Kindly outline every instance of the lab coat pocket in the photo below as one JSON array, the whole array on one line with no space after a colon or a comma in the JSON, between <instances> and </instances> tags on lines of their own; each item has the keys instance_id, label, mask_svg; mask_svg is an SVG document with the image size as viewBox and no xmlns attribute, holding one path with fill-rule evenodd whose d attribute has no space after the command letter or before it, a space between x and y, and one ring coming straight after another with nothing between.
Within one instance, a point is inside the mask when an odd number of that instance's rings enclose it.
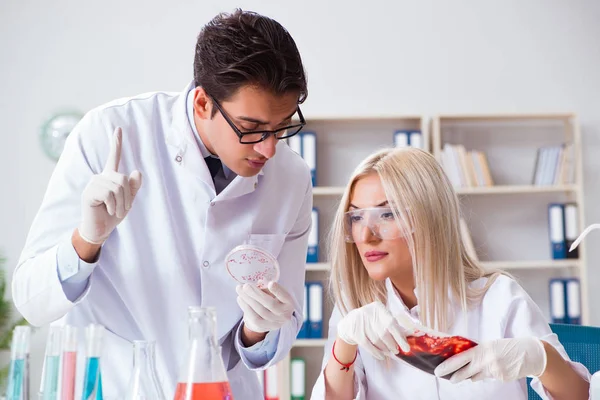
<instances>
[{"instance_id":1,"label":"lab coat pocket","mask_svg":"<svg viewBox=\"0 0 600 400\"><path fill-rule=\"evenodd\" d=\"M270 253L277 258L285 241L287 234L250 234L246 244L248 244L260 247L266 250Z\"/></svg>"}]
</instances>

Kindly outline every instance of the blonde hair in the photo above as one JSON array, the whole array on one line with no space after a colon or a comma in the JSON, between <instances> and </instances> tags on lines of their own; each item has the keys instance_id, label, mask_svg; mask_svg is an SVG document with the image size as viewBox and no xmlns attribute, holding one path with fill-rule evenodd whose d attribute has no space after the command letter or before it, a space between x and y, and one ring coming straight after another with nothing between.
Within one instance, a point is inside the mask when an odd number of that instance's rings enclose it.
<instances>
[{"instance_id":1,"label":"blonde hair","mask_svg":"<svg viewBox=\"0 0 600 400\"><path fill-rule=\"evenodd\" d=\"M419 296L421 323L433 329L445 331L453 324L451 301L459 302L464 313L474 304L478 304L489 287L501 271L486 271L467 252L460 233L460 210L459 201L451 183L439 164L431 154L416 148L397 149L383 149L367 157L356 169L350 179L336 213L329 239L329 250L332 268L330 286L335 301L342 314L376 301L386 304L387 294L385 283L370 278L363 264L355 243L346 243L344 233L344 214L348 211L353 190L356 182L367 175L374 173L378 174L388 201L397 218L412 228L413 234L405 237L412 258L413 274ZM469 288L469 283L483 277L490 277L482 289Z\"/></svg>"}]
</instances>

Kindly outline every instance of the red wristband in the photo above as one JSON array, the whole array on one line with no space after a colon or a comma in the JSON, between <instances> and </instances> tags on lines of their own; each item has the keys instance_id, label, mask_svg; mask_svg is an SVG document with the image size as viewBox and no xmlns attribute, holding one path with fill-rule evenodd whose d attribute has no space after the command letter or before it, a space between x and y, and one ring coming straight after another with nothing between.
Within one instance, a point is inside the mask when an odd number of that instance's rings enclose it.
<instances>
[{"instance_id":1,"label":"red wristband","mask_svg":"<svg viewBox=\"0 0 600 400\"><path fill-rule=\"evenodd\" d=\"M332 353L334 360L343 366L339 369L342 370L346 370L346 372L348 372L350 368L354 363L356 359L358 354L358 350L357 350L354 358L352 361L352 362L346 364L339 361L336 356L335 353L335 346L336 342L335 340L332 349Z\"/></svg>"}]
</instances>

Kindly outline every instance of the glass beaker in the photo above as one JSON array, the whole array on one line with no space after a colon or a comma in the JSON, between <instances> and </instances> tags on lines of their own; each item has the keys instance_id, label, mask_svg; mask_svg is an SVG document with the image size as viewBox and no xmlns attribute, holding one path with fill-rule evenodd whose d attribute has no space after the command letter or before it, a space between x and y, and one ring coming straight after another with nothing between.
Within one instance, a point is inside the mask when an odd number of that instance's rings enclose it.
<instances>
[{"instance_id":1,"label":"glass beaker","mask_svg":"<svg viewBox=\"0 0 600 400\"><path fill-rule=\"evenodd\" d=\"M189 340L187 358L181 369L175 395L173 400L233 400L233 397L221 354L221 349L218 344L216 332L217 325L215 307L188 307Z\"/></svg>"},{"instance_id":2,"label":"glass beaker","mask_svg":"<svg viewBox=\"0 0 600 400\"><path fill-rule=\"evenodd\" d=\"M124 400L167 400L159 382L156 371L155 358L155 341L134 341L134 360L132 372Z\"/></svg>"}]
</instances>

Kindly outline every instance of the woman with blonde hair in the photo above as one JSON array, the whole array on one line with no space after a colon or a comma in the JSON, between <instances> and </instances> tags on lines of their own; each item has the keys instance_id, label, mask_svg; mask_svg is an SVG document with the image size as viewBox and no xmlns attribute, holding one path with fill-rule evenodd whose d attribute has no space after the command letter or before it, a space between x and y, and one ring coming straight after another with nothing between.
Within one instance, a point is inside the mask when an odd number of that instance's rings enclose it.
<instances>
[{"instance_id":1,"label":"woman with blonde hair","mask_svg":"<svg viewBox=\"0 0 600 400\"><path fill-rule=\"evenodd\" d=\"M337 211L330 238L331 284L335 305L329 324L329 338L325 350L323 368L312 392L312 399L511 399L527 399L526 377L532 377L532 388L544 399L588 399L590 374L583 365L571 361L538 307L521 287L509 276L497 271L486 271L467 253L461 237L459 202L450 182L433 156L419 149L382 149L365 159L352 175ZM411 350L407 338L434 332L448 336L460 336L476 342L477 346L448 358L429 374L396 357L400 353L410 355Z\"/></svg>"}]
</instances>

